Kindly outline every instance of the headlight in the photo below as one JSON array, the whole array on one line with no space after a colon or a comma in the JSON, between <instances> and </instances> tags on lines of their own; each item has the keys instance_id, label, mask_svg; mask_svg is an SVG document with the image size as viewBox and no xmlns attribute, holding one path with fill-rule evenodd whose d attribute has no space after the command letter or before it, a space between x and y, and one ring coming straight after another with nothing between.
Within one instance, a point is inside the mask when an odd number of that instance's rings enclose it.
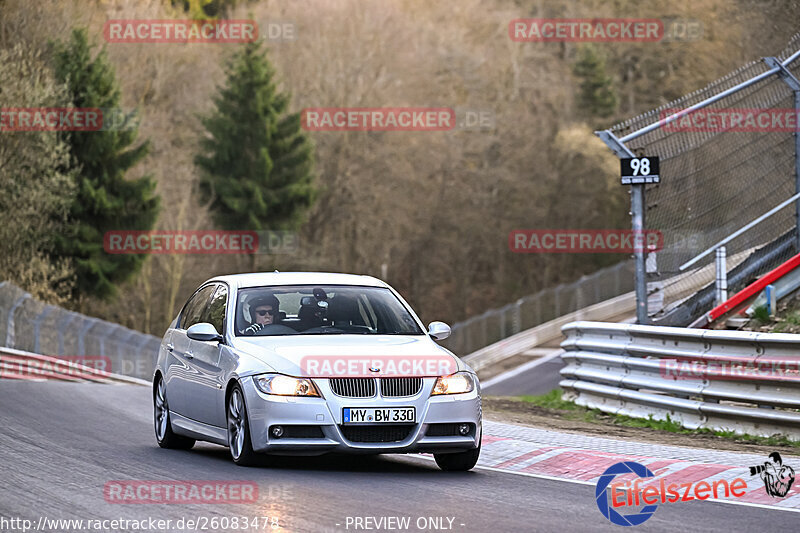
<instances>
[{"instance_id":1,"label":"headlight","mask_svg":"<svg viewBox=\"0 0 800 533\"><path fill-rule=\"evenodd\" d=\"M450 394L455 394L471 392L474 388L474 382L472 376L468 373L464 372L460 372L451 375L438 377L432 392L432 395Z\"/></svg>"},{"instance_id":2,"label":"headlight","mask_svg":"<svg viewBox=\"0 0 800 533\"><path fill-rule=\"evenodd\" d=\"M258 389L267 394L285 396L297 396L316 397L320 396L311 379L299 378L278 374L255 376L255 383Z\"/></svg>"}]
</instances>

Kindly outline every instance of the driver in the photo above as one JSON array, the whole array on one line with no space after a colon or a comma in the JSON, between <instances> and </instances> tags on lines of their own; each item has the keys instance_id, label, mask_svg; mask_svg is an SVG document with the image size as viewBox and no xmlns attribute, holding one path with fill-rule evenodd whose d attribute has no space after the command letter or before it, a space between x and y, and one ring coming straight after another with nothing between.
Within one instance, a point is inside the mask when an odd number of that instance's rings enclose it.
<instances>
[{"instance_id":1,"label":"driver","mask_svg":"<svg viewBox=\"0 0 800 533\"><path fill-rule=\"evenodd\" d=\"M264 328L264 326L278 323L279 317L279 301L274 295L256 296L250 304L250 316L255 321L242 332L246 335L252 335Z\"/></svg>"}]
</instances>

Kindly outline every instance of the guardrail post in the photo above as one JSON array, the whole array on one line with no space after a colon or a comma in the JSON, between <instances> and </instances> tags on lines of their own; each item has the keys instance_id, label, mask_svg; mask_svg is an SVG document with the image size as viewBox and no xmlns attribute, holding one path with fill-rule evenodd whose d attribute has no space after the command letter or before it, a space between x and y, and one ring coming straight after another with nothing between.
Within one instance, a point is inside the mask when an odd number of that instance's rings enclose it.
<instances>
[{"instance_id":1,"label":"guardrail post","mask_svg":"<svg viewBox=\"0 0 800 533\"><path fill-rule=\"evenodd\" d=\"M771 284L766 286L765 290L766 302L768 316L772 317L776 314L777 310L777 298L775 289L774 285Z\"/></svg>"},{"instance_id":2,"label":"guardrail post","mask_svg":"<svg viewBox=\"0 0 800 533\"><path fill-rule=\"evenodd\" d=\"M767 57L763 59L770 68L779 68L778 75L790 88L794 94L795 117L800 116L800 81L785 67L781 61L774 57ZM796 129L793 133L795 140L795 192L800 194L800 136ZM797 251L800 252L800 199L795 204L796 235Z\"/></svg>"},{"instance_id":3,"label":"guardrail post","mask_svg":"<svg viewBox=\"0 0 800 533\"><path fill-rule=\"evenodd\" d=\"M635 247L634 251L635 265L635 284L637 324L648 324L647 294L646 277L645 250ZM645 226L645 184L630 185L632 229L635 235L641 235ZM632 151L609 130L594 132L619 158L637 157Z\"/></svg>"}]
</instances>

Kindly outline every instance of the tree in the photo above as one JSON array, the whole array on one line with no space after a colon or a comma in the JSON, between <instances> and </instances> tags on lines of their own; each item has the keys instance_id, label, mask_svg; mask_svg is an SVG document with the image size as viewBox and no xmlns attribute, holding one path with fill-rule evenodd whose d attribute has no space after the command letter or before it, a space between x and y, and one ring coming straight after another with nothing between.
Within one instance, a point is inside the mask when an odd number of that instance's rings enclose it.
<instances>
[{"instance_id":1,"label":"tree","mask_svg":"<svg viewBox=\"0 0 800 533\"><path fill-rule=\"evenodd\" d=\"M65 132L64 137L70 148L71 165L78 170L76 177L77 194L69 213L69 230L56 241L57 256L73 258L76 271L76 296L82 294L107 298L115 294L115 285L131 277L141 266L145 256L130 254L109 255L103 251L103 236L108 230L151 230L156 220L159 209L159 199L155 192L155 183L149 174L137 179L126 179L126 173L146 156L150 144L146 141L134 146L139 129L128 121L124 128L113 128L96 131ZM72 103L76 108L98 108L118 111L121 97L115 74L103 48L93 59L86 29L74 29L69 44L53 43L56 79L67 85Z\"/></svg>"},{"instance_id":2,"label":"tree","mask_svg":"<svg viewBox=\"0 0 800 533\"><path fill-rule=\"evenodd\" d=\"M316 196L313 172L313 147L308 137L301 129L299 113L287 113L289 94L277 92L274 80L274 71L258 43L247 43L233 58L229 65L226 84L215 99L216 110L202 121L209 135L201 140L202 153L195 158L195 163L203 172L200 182L201 197L209 203L212 216L217 226L226 229L262 230L267 229L293 229L299 226Z\"/></svg>"},{"instance_id":3,"label":"tree","mask_svg":"<svg viewBox=\"0 0 800 533\"><path fill-rule=\"evenodd\" d=\"M587 45L579 50L578 58L573 68L573 73L581 79L578 100L579 108L597 117L609 117L615 112L617 105L617 99L611 78L607 75L605 61L593 46Z\"/></svg>"},{"instance_id":4,"label":"tree","mask_svg":"<svg viewBox=\"0 0 800 533\"><path fill-rule=\"evenodd\" d=\"M36 297L55 304L63 303L70 295L73 278L69 260L51 261L48 255L52 248L55 236L65 229L65 221L74 193L74 184L69 173L62 170L69 162L68 145L54 132L35 131L29 132L0 131L0 281L11 281ZM15 108L62 107L67 104L69 96L65 86L55 82L52 71L39 54L18 43L10 49L0 49L0 109Z\"/></svg>"}]
</instances>

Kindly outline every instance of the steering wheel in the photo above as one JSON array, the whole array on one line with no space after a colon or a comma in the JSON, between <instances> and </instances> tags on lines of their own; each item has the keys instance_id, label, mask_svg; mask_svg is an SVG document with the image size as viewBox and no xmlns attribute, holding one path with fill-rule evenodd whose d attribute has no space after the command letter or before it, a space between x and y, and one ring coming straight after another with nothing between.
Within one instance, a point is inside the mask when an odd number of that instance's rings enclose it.
<instances>
[{"instance_id":1,"label":"steering wheel","mask_svg":"<svg viewBox=\"0 0 800 533\"><path fill-rule=\"evenodd\" d=\"M287 326L280 324L269 324L263 326L260 330L252 332L245 333L246 330L240 332L241 334L249 336L263 336L278 335L297 334L297 331Z\"/></svg>"}]
</instances>

